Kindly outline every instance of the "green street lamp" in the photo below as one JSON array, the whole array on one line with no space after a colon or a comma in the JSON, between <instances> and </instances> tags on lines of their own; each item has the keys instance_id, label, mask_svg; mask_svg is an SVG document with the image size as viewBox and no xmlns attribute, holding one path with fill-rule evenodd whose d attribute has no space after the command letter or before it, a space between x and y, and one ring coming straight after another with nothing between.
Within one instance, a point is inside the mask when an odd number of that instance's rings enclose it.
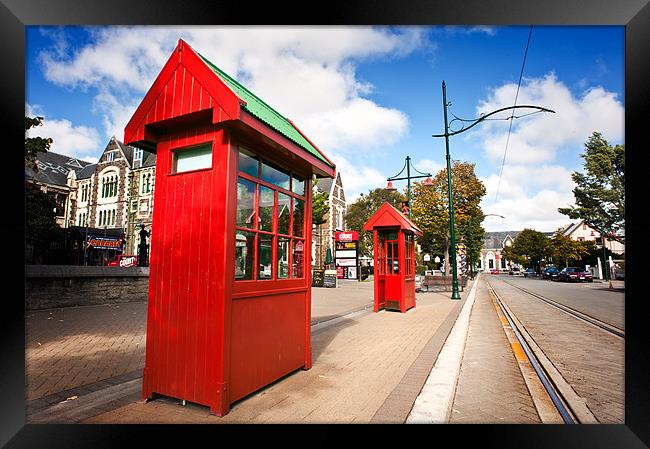
<instances>
[{"instance_id":1,"label":"green street lamp","mask_svg":"<svg viewBox=\"0 0 650 449\"><path fill-rule=\"evenodd\" d=\"M457 265L456 258L454 217L453 200L452 184L451 161L449 151L449 136L456 135L468 130L489 117L503 111L524 108L529 108L536 109L540 112L548 112L555 113L552 110L536 106L525 105L505 107L482 115L479 119L473 120L464 120L457 118L453 121L458 120L472 123L468 126L464 126L458 131L449 132L449 124L447 115L446 85L444 79L442 82L442 89L445 133L440 135L433 135L432 137L445 137L448 186L449 213L450 219L451 253L452 275L452 291L451 300L461 300L458 288ZM516 118L513 113L510 119Z\"/></svg>"},{"instance_id":2,"label":"green street lamp","mask_svg":"<svg viewBox=\"0 0 650 449\"><path fill-rule=\"evenodd\" d=\"M401 171L396 175L392 177L387 178L388 183L385 190L389 191L393 191L398 190L393 186L392 181L403 180L407 180L407 195L408 217L410 219L412 218L411 205L410 199L411 183L411 179L426 178L422 185L428 187L433 186L433 182L431 178L432 175L428 173L424 173L420 172L411 165L411 160L410 156L406 156L405 164ZM415 172L420 174L422 176L411 176L410 171L412 167ZM406 177L398 177L403 173L406 168L407 173Z\"/></svg>"}]
</instances>

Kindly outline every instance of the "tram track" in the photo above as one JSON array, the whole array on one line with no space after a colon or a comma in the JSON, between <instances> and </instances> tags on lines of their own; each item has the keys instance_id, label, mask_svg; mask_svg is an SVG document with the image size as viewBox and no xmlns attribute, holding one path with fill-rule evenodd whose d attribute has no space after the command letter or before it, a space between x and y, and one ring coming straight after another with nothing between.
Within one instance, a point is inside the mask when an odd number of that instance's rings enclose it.
<instances>
[{"instance_id":1,"label":"tram track","mask_svg":"<svg viewBox=\"0 0 650 449\"><path fill-rule=\"evenodd\" d=\"M548 403L549 398L555 410L565 424L599 423L598 420L587 406L585 400L579 396L564 378L552 362L543 352L492 286L490 282L486 281L488 290L500 312L505 318L504 327L508 326L521 349L546 393L547 397L541 397L540 392L529 385L529 389L541 418L543 414L550 416ZM522 370L522 375L526 376Z\"/></svg>"},{"instance_id":2,"label":"tram track","mask_svg":"<svg viewBox=\"0 0 650 449\"><path fill-rule=\"evenodd\" d=\"M573 308L560 303L537 293L524 288L505 280L501 280L502 282L544 302L558 309L575 318L591 324L603 330L608 333L616 336L622 339L625 339L625 331L613 325Z\"/></svg>"}]
</instances>

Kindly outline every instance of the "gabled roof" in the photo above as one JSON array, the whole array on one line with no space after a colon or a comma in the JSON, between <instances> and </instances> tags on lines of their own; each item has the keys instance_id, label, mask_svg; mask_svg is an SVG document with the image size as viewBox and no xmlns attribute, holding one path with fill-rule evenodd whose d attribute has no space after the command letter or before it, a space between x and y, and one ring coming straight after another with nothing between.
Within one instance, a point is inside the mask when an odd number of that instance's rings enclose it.
<instances>
[{"instance_id":1,"label":"gabled roof","mask_svg":"<svg viewBox=\"0 0 650 449\"><path fill-rule=\"evenodd\" d=\"M415 233L421 236L422 232L414 223L388 202L385 202L364 225L364 231L371 231L376 228L389 227L398 227L403 230L407 230Z\"/></svg>"},{"instance_id":2,"label":"gabled roof","mask_svg":"<svg viewBox=\"0 0 650 449\"><path fill-rule=\"evenodd\" d=\"M230 122L240 122L269 137L297 154L305 153L303 158L316 168L320 176L330 176L336 167L291 120L285 117L207 59L195 51L180 38L178 45L163 68L125 128L125 143L145 148L154 148L157 141L155 128L174 118L211 111L211 123ZM191 95L188 86L192 86L193 92L201 91L199 97ZM176 97L173 92L182 92L183 96ZM200 101L193 100L200 97Z\"/></svg>"},{"instance_id":3,"label":"gabled roof","mask_svg":"<svg viewBox=\"0 0 650 449\"><path fill-rule=\"evenodd\" d=\"M88 162L50 151L37 153L36 162L38 170L37 172L25 167L25 175L27 179L31 179L37 182L53 185L67 186L67 176L70 171L74 171L78 179L83 169L92 164Z\"/></svg>"}]
</instances>

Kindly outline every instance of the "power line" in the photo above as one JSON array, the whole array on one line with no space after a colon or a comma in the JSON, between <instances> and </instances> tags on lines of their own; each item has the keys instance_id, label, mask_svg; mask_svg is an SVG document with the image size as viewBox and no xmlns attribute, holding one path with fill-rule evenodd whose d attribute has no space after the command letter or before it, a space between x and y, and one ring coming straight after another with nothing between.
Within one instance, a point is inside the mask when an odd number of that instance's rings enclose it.
<instances>
[{"instance_id":1,"label":"power line","mask_svg":"<svg viewBox=\"0 0 650 449\"><path fill-rule=\"evenodd\" d=\"M509 117L510 123L503 158L498 183L498 185L494 201L496 203L500 189L500 184L507 153L509 141L510 136L514 117L514 109L510 118ZM532 33L533 26L531 26L529 31L529 35L523 60L518 84L515 98L514 102L514 106L516 106L519 92L524 70L527 55Z\"/></svg>"}]
</instances>

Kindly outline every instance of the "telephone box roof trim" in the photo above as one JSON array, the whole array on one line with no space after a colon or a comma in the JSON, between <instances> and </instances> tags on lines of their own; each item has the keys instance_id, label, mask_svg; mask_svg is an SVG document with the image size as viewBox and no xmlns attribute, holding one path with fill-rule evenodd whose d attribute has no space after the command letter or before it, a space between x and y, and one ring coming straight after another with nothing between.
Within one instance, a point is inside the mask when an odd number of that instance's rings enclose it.
<instances>
[{"instance_id":1,"label":"telephone box roof trim","mask_svg":"<svg viewBox=\"0 0 650 449\"><path fill-rule=\"evenodd\" d=\"M407 217L405 216L391 204L389 202L385 202L372 216L364 225L363 229L366 231L371 231L378 228L397 227L403 230L410 231L420 236L423 235L422 231Z\"/></svg>"},{"instance_id":2,"label":"telephone box roof trim","mask_svg":"<svg viewBox=\"0 0 650 449\"><path fill-rule=\"evenodd\" d=\"M283 116L270 106L230 76L224 72L198 52L198 56L228 85L243 102L240 107L252 114L252 115L295 143L332 168L336 166L288 119Z\"/></svg>"}]
</instances>

